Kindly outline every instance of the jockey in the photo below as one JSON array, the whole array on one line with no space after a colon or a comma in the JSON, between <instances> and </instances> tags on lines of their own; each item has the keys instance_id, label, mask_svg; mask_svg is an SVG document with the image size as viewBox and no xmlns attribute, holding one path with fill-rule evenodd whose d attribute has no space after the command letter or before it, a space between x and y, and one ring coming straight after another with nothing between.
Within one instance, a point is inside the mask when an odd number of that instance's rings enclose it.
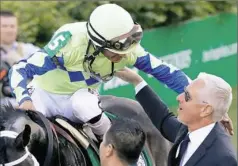
<instances>
[{"instance_id":1,"label":"jockey","mask_svg":"<svg viewBox=\"0 0 238 166\"><path fill-rule=\"evenodd\" d=\"M144 50L140 43L143 34L141 26L134 22L132 18L128 12L116 4L105 4L96 8L91 14L87 22L79 22L66 24L59 28L54 34L50 42L42 50L35 53L30 57L13 66L9 75L11 86L21 109L36 109L44 114L45 116L50 117L57 115L61 115L69 119L74 122L84 122L88 124L96 135L101 136L105 133L110 126L110 121L102 111L98 104L98 96L94 92L102 82L107 82L112 78L115 72L127 66L134 66L140 70L152 75L159 81L178 93L183 92L184 87L187 86L190 80L182 71L156 58L148 52ZM33 90L31 94L27 89L27 78L33 78Z\"/></svg>"}]
</instances>

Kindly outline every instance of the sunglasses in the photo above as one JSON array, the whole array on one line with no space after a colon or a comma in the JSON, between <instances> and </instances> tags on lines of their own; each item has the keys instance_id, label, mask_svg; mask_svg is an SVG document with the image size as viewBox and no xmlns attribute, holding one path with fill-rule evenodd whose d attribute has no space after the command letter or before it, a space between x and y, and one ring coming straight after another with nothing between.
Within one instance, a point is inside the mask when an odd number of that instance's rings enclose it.
<instances>
[{"instance_id":1,"label":"sunglasses","mask_svg":"<svg viewBox=\"0 0 238 166\"><path fill-rule=\"evenodd\" d=\"M192 99L190 94L187 90L186 87L184 88L185 100L186 102L190 101Z\"/></svg>"},{"instance_id":2,"label":"sunglasses","mask_svg":"<svg viewBox=\"0 0 238 166\"><path fill-rule=\"evenodd\" d=\"M185 98L186 103L187 102L192 100L192 98L190 94L186 88L185 86L184 90ZM201 105L202 104L210 104L208 102L202 101Z\"/></svg>"}]
</instances>

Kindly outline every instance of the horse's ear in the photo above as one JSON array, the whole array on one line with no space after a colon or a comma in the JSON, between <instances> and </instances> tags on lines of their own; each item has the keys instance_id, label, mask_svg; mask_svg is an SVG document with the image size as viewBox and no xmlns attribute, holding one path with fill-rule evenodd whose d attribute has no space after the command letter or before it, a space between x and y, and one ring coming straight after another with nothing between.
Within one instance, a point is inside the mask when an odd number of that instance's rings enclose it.
<instances>
[{"instance_id":1,"label":"horse's ear","mask_svg":"<svg viewBox=\"0 0 238 166\"><path fill-rule=\"evenodd\" d=\"M25 148L29 142L30 140L31 131L31 127L29 125L25 125L25 127L23 131L19 134L15 140L16 147L19 148Z\"/></svg>"}]
</instances>

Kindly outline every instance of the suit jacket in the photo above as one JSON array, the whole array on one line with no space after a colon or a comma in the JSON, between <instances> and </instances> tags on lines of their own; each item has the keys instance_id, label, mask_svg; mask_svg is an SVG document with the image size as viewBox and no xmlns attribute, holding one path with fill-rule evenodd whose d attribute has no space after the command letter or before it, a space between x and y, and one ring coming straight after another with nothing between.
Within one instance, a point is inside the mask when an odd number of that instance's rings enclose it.
<instances>
[{"instance_id":1,"label":"suit jacket","mask_svg":"<svg viewBox=\"0 0 238 166\"><path fill-rule=\"evenodd\" d=\"M168 166L175 166L175 157L177 149L182 140L184 139L188 132L188 128L177 120L177 118L171 113L170 113L168 108L155 92L147 85L136 94L136 98L142 106L149 117L157 128L165 138L174 143L169 153L168 162ZM216 123L213 129L194 153L187 162L184 166L237 166L237 162L236 153L233 147L229 136L224 129L221 123Z\"/></svg>"}]
</instances>

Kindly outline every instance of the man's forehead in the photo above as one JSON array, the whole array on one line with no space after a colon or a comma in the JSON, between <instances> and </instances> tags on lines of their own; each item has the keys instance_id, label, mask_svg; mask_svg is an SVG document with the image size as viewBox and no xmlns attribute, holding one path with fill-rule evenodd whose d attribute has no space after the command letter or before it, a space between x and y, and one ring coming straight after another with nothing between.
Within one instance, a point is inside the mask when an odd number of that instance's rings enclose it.
<instances>
[{"instance_id":1,"label":"man's forehead","mask_svg":"<svg viewBox=\"0 0 238 166\"><path fill-rule=\"evenodd\" d=\"M197 78L191 82L188 87L189 89L198 88L202 88L206 85L205 84L204 80Z\"/></svg>"},{"instance_id":2,"label":"man's forehead","mask_svg":"<svg viewBox=\"0 0 238 166\"><path fill-rule=\"evenodd\" d=\"M5 22L3 23L8 22L15 22L13 23L17 22L17 18L14 16L0 16L1 22L1 23Z\"/></svg>"}]
</instances>

